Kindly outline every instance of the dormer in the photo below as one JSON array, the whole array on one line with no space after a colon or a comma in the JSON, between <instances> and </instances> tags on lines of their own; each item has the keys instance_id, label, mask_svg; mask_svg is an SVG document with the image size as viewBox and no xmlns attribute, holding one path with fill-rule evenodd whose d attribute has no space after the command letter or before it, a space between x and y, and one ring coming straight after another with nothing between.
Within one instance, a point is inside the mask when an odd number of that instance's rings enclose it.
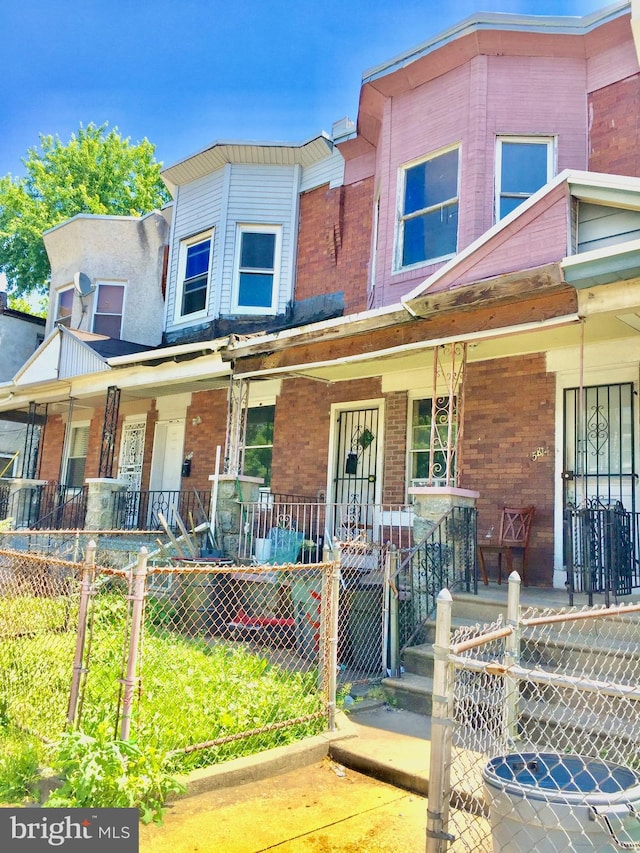
<instances>
[{"instance_id":1,"label":"dormer","mask_svg":"<svg viewBox=\"0 0 640 853\"><path fill-rule=\"evenodd\" d=\"M292 315L295 298L295 275L300 193L323 184L340 185L343 174L343 161L329 137L323 134L301 144L217 142L196 154L164 170L162 175L175 200L175 211L171 239L164 336L171 343L235 331L246 332L296 323Z\"/></svg>"},{"instance_id":2,"label":"dormer","mask_svg":"<svg viewBox=\"0 0 640 853\"><path fill-rule=\"evenodd\" d=\"M157 211L137 217L80 214L46 231L43 238L51 266L51 280L46 335L58 325L84 332L154 347L161 342L164 307L163 283L171 210L170 206L162 212Z\"/></svg>"}]
</instances>

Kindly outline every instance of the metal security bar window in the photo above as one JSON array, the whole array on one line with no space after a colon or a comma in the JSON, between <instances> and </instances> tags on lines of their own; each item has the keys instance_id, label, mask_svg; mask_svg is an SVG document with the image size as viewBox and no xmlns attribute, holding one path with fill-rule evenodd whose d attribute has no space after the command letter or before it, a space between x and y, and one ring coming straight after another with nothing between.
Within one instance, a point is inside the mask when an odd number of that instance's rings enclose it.
<instances>
[{"instance_id":1,"label":"metal security bar window","mask_svg":"<svg viewBox=\"0 0 640 853\"><path fill-rule=\"evenodd\" d=\"M449 397L432 398L413 400L410 439L410 477L412 484L449 485L447 478L447 448L455 448L457 425L455 419L451 426L451 440L449 440L449 417L450 401ZM455 455L452 451L451 475L450 479L455 478ZM453 413L456 414L456 402L454 397L453 404Z\"/></svg>"}]
</instances>

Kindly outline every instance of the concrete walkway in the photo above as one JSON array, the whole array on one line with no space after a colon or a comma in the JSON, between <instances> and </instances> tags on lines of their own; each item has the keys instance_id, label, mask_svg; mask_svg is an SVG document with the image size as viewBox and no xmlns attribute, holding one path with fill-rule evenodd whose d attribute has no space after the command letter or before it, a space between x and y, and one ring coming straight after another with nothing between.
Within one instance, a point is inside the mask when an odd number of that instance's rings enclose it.
<instances>
[{"instance_id":1,"label":"concrete walkway","mask_svg":"<svg viewBox=\"0 0 640 853\"><path fill-rule=\"evenodd\" d=\"M421 853L425 850L427 793L429 758L429 718L381 705L339 715L339 731L204 771L198 771L190 776L189 795L171 803L162 826L141 827L140 853L259 853L266 850L281 853Z\"/></svg>"}]
</instances>

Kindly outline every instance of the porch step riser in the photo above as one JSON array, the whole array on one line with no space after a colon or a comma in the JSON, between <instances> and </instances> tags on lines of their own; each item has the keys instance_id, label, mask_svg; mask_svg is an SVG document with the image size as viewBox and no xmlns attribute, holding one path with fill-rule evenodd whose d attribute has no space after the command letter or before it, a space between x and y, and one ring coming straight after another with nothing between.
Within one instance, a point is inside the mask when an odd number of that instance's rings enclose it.
<instances>
[{"instance_id":1,"label":"porch step riser","mask_svg":"<svg viewBox=\"0 0 640 853\"><path fill-rule=\"evenodd\" d=\"M561 661L563 670L567 672L584 674L590 671L594 680L610 680L614 677L617 682L630 684L636 682L638 677L638 662L640 658L640 650L634 653L626 650L600 650L596 652L591 648L568 648L559 644L551 646L547 644L541 646L529 644L523 651L521 659L522 666L533 666L545 669L555 668L556 664ZM432 679L434 659L432 646L427 645L406 649L404 657L404 666L405 672Z\"/></svg>"},{"instance_id":2,"label":"porch step riser","mask_svg":"<svg viewBox=\"0 0 640 853\"><path fill-rule=\"evenodd\" d=\"M603 703L592 706L589 719L581 721L579 717L572 714L570 707L559 708L539 696L535 700L522 698L521 719L524 738L532 738L538 742L570 742L573 750L589 751L599 744L610 751L613 745L617 744L619 753L623 756L636 743L636 736L633 730L637 717L637 709L630 707L628 718L622 717L617 721L618 735L612 740L610 709ZM401 709L428 716L432 713L432 680L424 677L422 686L414 676L410 685L403 686L402 679L387 678L383 682L383 687L390 703ZM469 711L469 729L466 736L461 732L466 741L475 739L480 743L484 739L483 730L494 709L483 709L475 703ZM569 715L572 723L566 722Z\"/></svg>"}]
</instances>

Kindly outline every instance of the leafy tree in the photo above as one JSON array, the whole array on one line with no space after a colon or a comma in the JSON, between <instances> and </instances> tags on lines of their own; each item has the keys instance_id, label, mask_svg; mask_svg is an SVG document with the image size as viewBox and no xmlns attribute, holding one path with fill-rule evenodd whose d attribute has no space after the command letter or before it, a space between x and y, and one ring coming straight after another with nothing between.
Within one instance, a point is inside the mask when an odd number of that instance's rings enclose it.
<instances>
[{"instance_id":1,"label":"leafy tree","mask_svg":"<svg viewBox=\"0 0 640 853\"><path fill-rule=\"evenodd\" d=\"M6 273L11 294L19 297L35 291L41 293L47 292L50 270L42 238L44 231L79 213L123 215L143 215L161 205L170 198L160 177L160 164L154 158L155 148L146 138L133 145L128 138L123 139L116 128L107 131L107 124L98 126L91 123L80 128L65 145L58 136L40 135L40 146L28 149L27 155L22 161L26 169L25 177L14 178L10 175L0 178L0 269Z\"/></svg>"},{"instance_id":2,"label":"leafy tree","mask_svg":"<svg viewBox=\"0 0 640 853\"><path fill-rule=\"evenodd\" d=\"M8 299L8 307L14 310L40 317L46 317L47 313L47 301L45 295L36 300L31 300L21 297L15 297L10 295Z\"/></svg>"}]
</instances>

